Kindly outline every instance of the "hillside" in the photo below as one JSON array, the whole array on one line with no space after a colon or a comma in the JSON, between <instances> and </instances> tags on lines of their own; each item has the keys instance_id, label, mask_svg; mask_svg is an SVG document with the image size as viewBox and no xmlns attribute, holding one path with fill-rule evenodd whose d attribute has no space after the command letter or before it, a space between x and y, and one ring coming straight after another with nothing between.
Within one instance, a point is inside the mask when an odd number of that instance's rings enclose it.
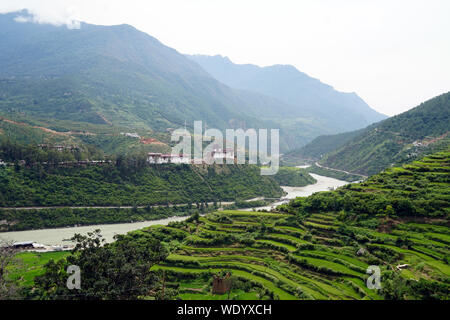
<instances>
[{"instance_id":1,"label":"hillside","mask_svg":"<svg viewBox=\"0 0 450 320\"><path fill-rule=\"evenodd\" d=\"M261 176L259 168L255 166L245 165L219 165L211 166L177 165L151 166L134 162L127 162L119 160L115 163L86 167L60 167L37 165L30 168L0 166L0 207L40 206L99 206L144 205L175 203L191 203L207 201L220 201L251 198L259 196L278 197L282 196L282 190L272 178Z\"/></svg>"},{"instance_id":2,"label":"hillside","mask_svg":"<svg viewBox=\"0 0 450 320\"><path fill-rule=\"evenodd\" d=\"M166 226L153 226L121 236L116 242L105 246L106 250L131 243L135 246L156 243L166 249L164 257L152 265L151 270L158 276L164 269L165 290L167 297L189 300L208 299L262 300L271 299L294 300L362 299L367 300L391 299L396 300L449 299L449 285L450 269L448 265L450 234L448 219L450 212L449 191L450 151L433 154L410 165L392 168L370 178L362 184L351 184L333 191L317 193L307 198L297 198L278 208L278 212L218 211L201 216L194 214L184 222L173 222ZM76 295L65 287L66 281L60 276L77 254L57 255L58 262L45 263L52 257L52 252L40 256L17 256L27 264L34 263L33 275L29 268L19 278L16 270L20 262L13 266L11 278L19 284L25 292L33 287L40 289L32 291L36 297L55 298L63 292L65 297L76 299L79 293L89 292L96 281L95 275L85 274L87 284ZM381 273L381 289L369 289L366 284L368 266L379 266ZM230 274L231 290L223 294L212 293L213 276L221 277ZM99 249L91 248L84 257L88 261L95 261Z\"/></svg>"},{"instance_id":3,"label":"hillside","mask_svg":"<svg viewBox=\"0 0 450 320\"><path fill-rule=\"evenodd\" d=\"M400 202L410 199L417 211L407 212L394 201L387 211L376 209L376 217L371 214L365 216L353 206L345 207L345 214L331 204L327 208L312 207L305 212L304 202L313 205L325 201L326 197L319 193L308 198L299 198L281 207L282 213L261 213L227 212L211 214L196 221L170 224L178 231L164 227L148 228L145 232L167 242L176 237L183 240L183 245L169 256L165 262L154 268L164 270L176 281L181 281L180 298L187 299L211 298L210 287L204 279L208 279L208 274L229 271L237 278L244 282L251 282L252 286L238 285L233 293L238 300L248 296L259 297L267 295L272 298L289 299L448 299L450 270L448 266L449 242L448 218L450 214L449 189L450 152L434 154L413 165L392 169L373 177L363 184L353 184L325 194L344 195L344 199L355 199L353 194L347 198L344 193L356 190L361 194L362 204L369 208L380 203L380 197L369 198L363 194L378 195L378 189L386 197L398 198ZM381 269L381 290L371 290L366 287L366 270L369 265L378 265ZM195 282L195 287L202 288L201 292L188 290ZM424 220L422 216L435 217ZM421 199L417 199L417 194L422 194ZM356 254L362 248L363 254ZM189 230L197 230L195 235ZM439 211L428 210L434 207Z\"/></svg>"},{"instance_id":4,"label":"hillside","mask_svg":"<svg viewBox=\"0 0 450 320\"><path fill-rule=\"evenodd\" d=\"M280 167L279 170L273 177L278 183L281 186L302 187L307 185L316 183L317 181L310 175L309 175L307 171L302 169L290 167Z\"/></svg>"},{"instance_id":5,"label":"hillside","mask_svg":"<svg viewBox=\"0 0 450 320\"><path fill-rule=\"evenodd\" d=\"M289 108L277 110L275 114L267 114L276 119L288 116L291 121L292 129L302 126L307 126L311 122L321 126L323 133L334 133L358 129L386 118L387 117L372 109L358 96L354 93L344 93L335 90L330 86L299 71L295 67L288 65L277 65L266 67L260 67L248 64L244 65L233 64L227 57L217 56L192 55L188 57L197 63L217 80L233 88L260 93L277 99L285 103Z\"/></svg>"},{"instance_id":6,"label":"hillside","mask_svg":"<svg viewBox=\"0 0 450 320\"><path fill-rule=\"evenodd\" d=\"M0 113L6 118L24 117L32 124L46 120L50 126L57 126L59 131L65 132L79 130L87 131L90 125L103 125L127 132L143 131L150 136L183 126L186 119L188 128L192 128L194 120L203 120L210 127L222 128L247 127L274 127L270 123L256 118L253 110L278 108L281 103L257 94L232 90L209 76L202 68L173 49L164 45L154 38L128 25L100 26L82 23L80 29L70 29L50 25L31 23L20 23L13 20L19 15L26 15L26 12L0 15L0 107Z\"/></svg>"},{"instance_id":7,"label":"hillside","mask_svg":"<svg viewBox=\"0 0 450 320\"><path fill-rule=\"evenodd\" d=\"M363 129L358 130L332 135L323 135L316 138L301 148L290 151L283 155L283 161L289 162L299 160L315 160L319 159L324 155L340 147L362 132Z\"/></svg>"},{"instance_id":8,"label":"hillside","mask_svg":"<svg viewBox=\"0 0 450 320\"><path fill-rule=\"evenodd\" d=\"M450 131L450 93L446 93L427 101L408 111L356 132L351 132L334 136L317 138L315 142L289 154L291 157L296 154L300 158L304 157L316 159L320 159L320 155L328 151L319 163L327 167L368 175L374 174L392 165L408 162L421 157L422 155L446 148L450 143L448 135ZM337 148L332 148L334 143Z\"/></svg>"},{"instance_id":9,"label":"hillside","mask_svg":"<svg viewBox=\"0 0 450 320\"><path fill-rule=\"evenodd\" d=\"M368 122L354 110L346 109L349 119L345 120L341 128L332 128L319 118L330 112L324 109L321 114L294 115L292 106L274 96L258 92L231 88L215 79L189 58L166 46L154 38L128 25L104 26L81 23L80 30L43 24L16 22L17 16L27 16L27 11L0 15L0 116L11 121L22 122L65 133L79 143L97 146L109 145L102 150L107 153L119 153L132 144L137 149L143 149L138 144L118 138L120 132L138 132L142 137L160 140L168 147L171 129L182 127L187 122L188 129L192 130L193 121L201 120L211 128L280 128L280 149L288 150L302 146L320 134L337 132L343 128L364 127ZM18 135L19 140L32 142L32 135ZM74 135L73 132L87 132L93 135ZM3 130L0 134L10 134ZM46 137L40 136L42 142ZM146 150L152 149L145 145Z\"/></svg>"},{"instance_id":10,"label":"hillside","mask_svg":"<svg viewBox=\"0 0 450 320\"><path fill-rule=\"evenodd\" d=\"M427 217L437 217L448 219L450 212L450 150L448 146L446 151L434 153L419 160L399 167L393 167L370 177L362 183L350 184L340 188L334 192L323 192L317 193L307 198L297 198L286 208L296 211L313 213L318 212L341 211L341 218L360 219L376 217L379 215L401 217L416 217L420 219Z\"/></svg>"},{"instance_id":11,"label":"hillside","mask_svg":"<svg viewBox=\"0 0 450 320\"><path fill-rule=\"evenodd\" d=\"M153 267L153 271L165 270L169 282L174 283L181 299L222 299L223 295L211 294L211 278L213 274L232 273L234 287L230 295L236 299L384 299L448 299L450 270L448 263L450 230L447 222L450 213L449 188L450 152L436 154L403 168L393 168L381 174L373 176L363 184L351 184L332 192L319 193L307 198L298 198L280 208L281 212L275 213L227 211L212 213L200 218L163 226L151 227L135 233L130 237L156 238L166 243L181 242L178 248L172 251L165 261ZM381 290L369 290L366 285L367 275L366 271L369 265L379 266L381 270ZM331 198L343 200L332 202L326 200ZM413 211L407 211L409 200Z\"/></svg>"}]
</instances>

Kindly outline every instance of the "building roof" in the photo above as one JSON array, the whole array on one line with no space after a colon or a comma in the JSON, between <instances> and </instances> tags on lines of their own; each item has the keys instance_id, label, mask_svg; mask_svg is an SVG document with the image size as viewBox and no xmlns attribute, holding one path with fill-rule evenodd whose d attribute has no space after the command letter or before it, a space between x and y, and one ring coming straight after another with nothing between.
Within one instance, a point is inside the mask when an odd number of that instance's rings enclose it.
<instances>
[{"instance_id":1,"label":"building roof","mask_svg":"<svg viewBox=\"0 0 450 320\"><path fill-rule=\"evenodd\" d=\"M25 241L21 242L17 242L13 243L13 246L20 246L29 245L33 245L34 241Z\"/></svg>"}]
</instances>

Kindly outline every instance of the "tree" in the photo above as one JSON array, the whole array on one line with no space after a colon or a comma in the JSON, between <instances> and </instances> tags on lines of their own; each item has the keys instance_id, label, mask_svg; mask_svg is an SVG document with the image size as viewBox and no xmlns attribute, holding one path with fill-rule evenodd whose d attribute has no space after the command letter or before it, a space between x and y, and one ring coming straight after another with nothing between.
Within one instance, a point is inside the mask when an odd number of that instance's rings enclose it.
<instances>
[{"instance_id":1,"label":"tree","mask_svg":"<svg viewBox=\"0 0 450 320\"><path fill-rule=\"evenodd\" d=\"M8 268L12 263L18 250L13 247L11 242L0 238L0 300L13 299L17 297L17 288L8 278Z\"/></svg>"},{"instance_id":2,"label":"tree","mask_svg":"<svg viewBox=\"0 0 450 320\"><path fill-rule=\"evenodd\" d=\"M100 233L100 229L85 236L77 234L71 239L77 243L71 256L57 262L50 261L46 266L44 275L37 277L35 281L38 294L40 298L49 299L115 300L138 299L145 296L154 295L157 282L157 276L149 270L153 265L162 261L167 257L168 251L160 242L149 235L142 236L130 235L119 235L114 243L104 245L104 240ZM79 267L81 272L81 290L70 290L65 286L69 276L66 271L69 265L75 265Z\"/></svg>"},{"instance_id":3,"label":"tree","mask_svg":"<svg viewBox=\"0 0 450 320\"><path fill-rule=\"evenodd\" d=\"M391 216L395 215L395 211L391 205L387 205L385 210L385 214L389 216Z\"/></svg>"}]
</instances>

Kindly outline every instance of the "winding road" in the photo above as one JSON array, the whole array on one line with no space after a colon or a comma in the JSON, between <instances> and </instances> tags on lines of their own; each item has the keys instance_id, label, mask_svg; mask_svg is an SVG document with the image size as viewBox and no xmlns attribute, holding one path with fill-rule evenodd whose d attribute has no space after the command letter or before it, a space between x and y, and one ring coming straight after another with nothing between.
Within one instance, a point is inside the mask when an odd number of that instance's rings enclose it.
<instances>
[{"instance_id":1,"label":"winding road","mask_svg":"<svg viewBox=\"0 0 450 320\"><path fill-rule=\"evenodd\" d=\"M349 172L344 170L343 170L332 168L326 167L321 165L317 162L315 162L315 164L316 166L321 168L330 170L335 171L342 172L347 174L356 175L363 177L365 179L369 177L358 173Z\"/></svg>"}]
</instances>

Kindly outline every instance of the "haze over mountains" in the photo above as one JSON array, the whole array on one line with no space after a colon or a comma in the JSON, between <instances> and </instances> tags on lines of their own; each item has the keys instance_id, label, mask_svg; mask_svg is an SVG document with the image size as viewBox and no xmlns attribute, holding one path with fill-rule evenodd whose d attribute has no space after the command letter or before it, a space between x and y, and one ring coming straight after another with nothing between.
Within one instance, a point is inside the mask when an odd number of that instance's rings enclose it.
<instances>
[{"instance_id":1,"label":"haze over mountains","mask_svg":"<svg viewBox=\"0 0 450 320\"><path fill-rule=\"evenodd\" d=\"M330 129L339 132L357 129L386 118L387 117L372 109L355 93L345 93L334 90L331 86L324 83L301 72L291 65L276 65L264 67L249 64L241 65L232 63L227 57L218 56L192 55L188 57L196 62L215 78L233 88L256 92L273 97L289 105L288 110L281 110L288 113L291 118L299 118L320 119L320 123Z\"/></svg>"},{"instance_id":2,"label":"haze over mountains","mask_svg":"<svg viewBox=\"0 0 450 320\"><path fill-rule=\"evenodd\" d=\"M360 130L331 136L322 136L315 139L310 143L298 150L290 152L287 156L308 159L323 159L319 162L328 167L369 175L377 173L391 165L397 164L413 160L425 152L433 151L450 145L450 91L429 100L410 110Z\"/></svg>"},{"instance_id":3,"label":"haze over mountains","mask_svg":"<svg viewBox=\"0 0 450 320\"><path fill-rule=\"evenodd\" d=\"M75 121L79 130L84 128L79 124L127 128L131 130L143 129L156 134L182 126L186 120L190 127L194 120L203 120L210 127L223 128L280 128L281 150L287 150L302 146L320 134L335 133L363 127L384 117L371 109L357 95L340 93L328 86L299 72L290 66L278 66L263 68L247 66L243 72L216 79L217 75L197 59L202 66L148 35L128 25L102 26L81 23L80 29L67 29L66 27L15 21L18 16L27 16L27 11L0 15L0 111L6 119L12 113L19 113L32 123L39 119L54 120L53 128L62 131L72 131ZM248 73L246 69L262 71ZM229 79L236 75L235 84Z\"/></svg>"}]
</instances>

